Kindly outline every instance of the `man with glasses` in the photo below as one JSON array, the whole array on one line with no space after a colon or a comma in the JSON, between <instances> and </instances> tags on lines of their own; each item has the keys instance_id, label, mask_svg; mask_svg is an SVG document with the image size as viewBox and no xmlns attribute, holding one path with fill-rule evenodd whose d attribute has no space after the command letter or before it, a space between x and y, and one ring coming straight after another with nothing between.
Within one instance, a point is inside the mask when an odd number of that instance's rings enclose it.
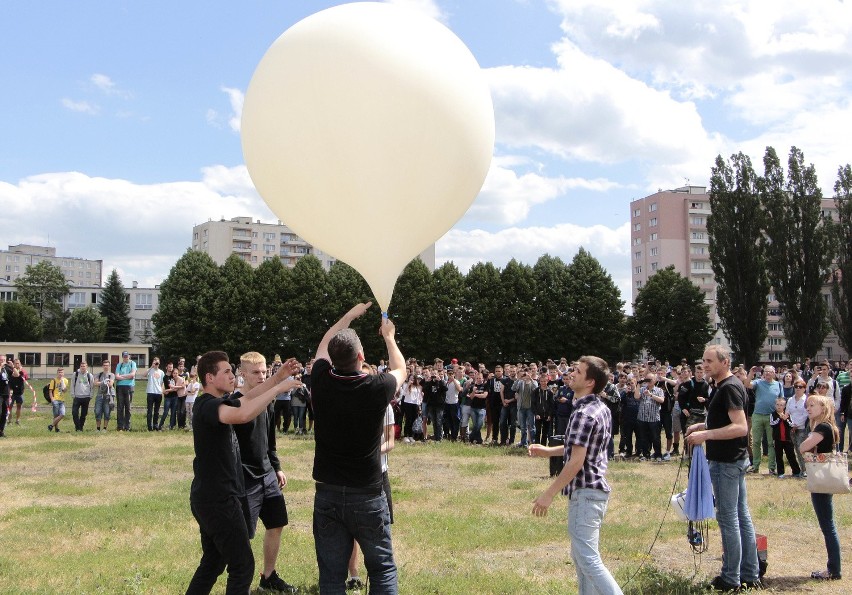
<instances>
[{"instance_id":1,"label":"man with glasses","mask_svg":"<svg viewBox=\"0 0 852 595\"><path fill-rule=\"evenodd\" d=\"M758 366L752 366L744 384L746 389L752 388L755 393L755 400L754 411L752 415L752 445L753 459L752 463L753 473L758 474L762 457L762 444L765 436L768 449L768 463L770 475L776 475L776 463L774 443L769 417L775 410L775 401L779 396L783 398L783 389L781 383L775 379L775 370L773 366L766 366L763 370L762 378L755 379L758 370Z\"/></svg>"},{"instance_id":2,"label":"man with glasses","mask_svg":"<svg viewBox=\"0 0 852 595\"><path fill-rule=\"evenodd\" d=\"M115 373L116 381L116 396L118 409L117 414L117 431L130 431L131 423L131 417L130 408L132 401L137 365L135 361L130 360L129 352L125 351L122 354L122 361L117 365Z\"/></svg>"}]
</instances>

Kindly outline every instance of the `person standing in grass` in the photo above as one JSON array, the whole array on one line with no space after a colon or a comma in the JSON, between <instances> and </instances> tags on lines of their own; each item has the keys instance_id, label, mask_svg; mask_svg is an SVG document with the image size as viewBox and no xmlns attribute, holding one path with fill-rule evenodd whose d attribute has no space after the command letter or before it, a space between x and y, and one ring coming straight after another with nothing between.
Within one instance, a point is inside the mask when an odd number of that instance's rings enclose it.
<instances>
[{"instance_id":1,"label":"person standing in grass","mask_svg":"<svg viewBox=\"0 0 852 595\"><path fill-rule=\"evenodd\" d=\"M761 588L754 528L748 507L745 476L749 464L747 447L748 443L748 425L746 417L746 392L742 382L730 372L731 358L730 350L720 345L711 345L704 351L703 362L706 373L716 383L708 404L706 421L689 426L686 433L687 443L692 446L706 443L706 453L716 508L716 514L722 542L722 566L720 574L711 581L712 588L718 591L739 591L742 585L752 588ZM754 449L759 451L761 443L755 442Z\"/></svg>"},{"instance_id":2,"label":"person standing in grass","mask_svg":"<svg viewBox=\"0 0 852 595\"><path fill-rule=\"evenodd\" d=\"M97 431L101 432L101 425L103 420L103 431L107 431L107 427L111 416L112 408L114 407L115 393L114 382L115 384L115 375L111 370L111 362L108 360L103 360L102 365L102 370L94 382L97 393L95 403L95 414L97 427Z\"/></svg>"},{"instance_id":3,"label":"person standing in grass","mask_svg":"<svg viewBox=\"0 0 852 595\"><path fill-rule=\"evenodd\" d=\"M279 551L283 529L288 523L287 507L282 491L287 482L276 450L275 413L271 404L256 417L246 423L233 426L238 440L244 478L249 517L249 537L254 538L258 519L263 522L265 529L263 541L263 566L259 585L260 589L293 594L297 590L278 576L275 567ZM236 398L262 384L268 375L265 357L257 352L247 352L240 357L240 367L245 384L232 394Z\"/></svg>"},{"instance_id":4,"label":"person standing in grass","mask_svg":"<svg viewBox=\"0 0 852 595\"><path fill-rule=\"evenodd\" d=\"M263 413L278 393L295 387L301 384L287 378L300 368L294 359L290 360L274 375L239 398L235 398L230 394L234 389L235 377L226 353L219 351L212 351L200 356L197 367L204 393L195 400L193 413L194 425L193 439L195 454L193 462L194 477L190 488L190 502L192 513L199 525L201 540L202 556L198 567L186 591L187 595L207 595L227 565L228 575L226 593L244 595L249 592L254 572L254 558L250 544L245 505L245 485L238 444L232 425L247 423Z\"/></svg>"},{"instance_id":5,"label":"person standing in grass","mask_svg":"<svg viewBox=\"0 0 852 595\"><path fill-rule=\"evenodd\" d=\"M80 364L79 368L73 375L72 391L73 395L72 416L76 432L83 432L91 398L95 379L88 369L88 365L85 361Z\"/></svg>"},{"instance_id":6,"label":"person standing in grass","mask_svg":"<svg viewBox=\"0 0 852 595\"><path fill-rule=\"evenodd\" d=\"M48 425L48 431L60 432L59 424L65 416L66 412L65 401L65 395L68 391L69 385L68 379L64 377L64 368L58 368L56 378L52 379L49 384L52 402L53 418L52 423Z\"/></svg>"},{"instance_id":7,"label":"person standing in grass","mask_svg":"<svg viewBox=\"0 0 852 595\"><path fill-rule=\"evenodd\" d=\"M118 431L130 431L131 425L131 407L137 369L137 363L131 360L127 351L122 351L122 361L117 364L116 369L117 428ZM149 430L151 425L149 421Z\"/></svg>"},{"instance_id":8,"label":"person standing in grass","mask_svg":"<svg viewBox=\"0 0 852 595\"><path fill-rule=\"evenodd\" d=\"M577 574L579 595L620 595L622 591L609 571L602 562L599 551L599 537L611 490L605 478L607 467L607 448L611 435L611 412L598 395L605 388L608 378L608 366L601 358L583 355L569 376L569 384L574 393L573 409L568 424L564 446L547 447L537 444L529 445L529 456L545 458L562 455L565 461L564 468L547 489L534 500L533 511L534 516L545 516L555 496L560 493L569 497L568 532L571 545L571 554Z\"/></svg>"}]
</instances>

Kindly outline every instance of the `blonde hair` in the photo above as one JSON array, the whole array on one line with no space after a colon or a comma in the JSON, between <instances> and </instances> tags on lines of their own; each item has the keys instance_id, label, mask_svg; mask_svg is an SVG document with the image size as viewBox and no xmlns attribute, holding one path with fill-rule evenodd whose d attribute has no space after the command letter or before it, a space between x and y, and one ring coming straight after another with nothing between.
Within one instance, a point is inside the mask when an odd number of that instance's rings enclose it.
<instances>
[{"instance_id":1,"label":"blonde hair","mask_svg":"<svg viewBox=\"0 0 852 595\"><path fill-rule=\"evenodd\" d=\"M261 354L257 352L247 352L240 356L240 361L241 365L250 365L265 364L266 362L265 357Z\"/></svg>"},{"instance_id":2,"label":"blonde hair","mask_svg":"<svg viewBox=\"0 0 852 595\"><path fill-rule=\"evenodd\" d=\"M812 430L821 423L827 423L832 429L835 443L839 442L839 431L834 418L834 400L826 395L812 394L807 397L806 407L811 400L818 402L822 407L822 414L816 419L810 420Z\"/></svg>"}]
</instances>

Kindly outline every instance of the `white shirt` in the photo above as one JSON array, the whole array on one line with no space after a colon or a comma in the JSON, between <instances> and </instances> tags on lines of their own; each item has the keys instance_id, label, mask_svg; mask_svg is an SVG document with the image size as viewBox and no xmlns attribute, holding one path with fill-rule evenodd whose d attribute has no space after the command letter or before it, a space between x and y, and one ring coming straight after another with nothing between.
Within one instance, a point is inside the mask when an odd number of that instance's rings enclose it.
<instances>
[{"instance_id":1,"label":"white shirt","mask_svg":"<svg viewBox=\"0 0 852 595\"><path fill-rule=\"evenodd\" d=\"M805 405L806 405L807 397L803 394L802 398L798 399L794 396L787 400L786 411L790 416L790 423L797 428L805 428L808 420L808 414Z\"/></svg>"}]
</instances>

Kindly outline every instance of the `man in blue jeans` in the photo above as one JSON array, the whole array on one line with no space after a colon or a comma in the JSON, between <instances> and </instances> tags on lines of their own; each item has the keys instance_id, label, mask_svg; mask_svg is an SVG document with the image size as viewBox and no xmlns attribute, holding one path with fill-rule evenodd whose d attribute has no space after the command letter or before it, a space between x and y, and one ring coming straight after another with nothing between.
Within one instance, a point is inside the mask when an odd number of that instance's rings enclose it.
<instances>
[{"instance_id":1,"label":"man in blue jeans","mask_svg":"<svg viewBox=\"0 0 852 595\"><path fill-rule=\"evenodd\" d=\"M546 491L534 500L533 515L544 517L556 494L562 493L569 496L568 529L571 545L571 554L577 574L579 595L620 595L622 591L602 561L599 552L599 537L611 489L605 478L607 467L607 448L611 435L611 412L598 395L605 388L608 378L608 365L598 357L583 356L569 376L570 387L574 392L574 403L563 446L546 447L538 444L529 445L529 456L538 457L563 456L565 461L563 469Z\"/></svg>"},{"instance_id":2,"label":"man in blue jeans","mask_svg":"<svg viewBox=\"0 0 852 595\"><path fill-rule=\"evenodd\" d=\"M384 430L383 425L388 405L407 376L405 361L395 341L395 327L389 319L384 318L380 330L389 353L389 372L373 375L364 373L360 367L365 358L359 337L349 326L351 322L365 313L370 304L357 304L326 332L318 348L311 373L312 399L315 421L315 453L313 477L317 483L314 505L313 528L321 594L345 594L348 564L353 548L353 538L360 545L370 582L370 593L398 594L397 571L392 548L388 502L383 487L380 453Z\"/></svg>"},{"instance_id":3,"label":"man in blue jeans","mask_svg":"<svg viewBox=\"0 0 852 595\"><path fill-rule=\"evenodd\" d=\"M709 465L712 486L716 502L716 516L721 536L723 552L721 573L710 583L716 591L739 591L743 585L749 588L761 588L754 530L748 507L745 480L745 475L748 464L748 427L745 411L746 395L744 385L730 372L731 356L729 349L719 345L712 345L704 351L703 362L706 373L716 384L711 394L705 422L691 425L686 431L687 443L691 446L706 443L706 454ZM756 442L754 448L759 449L760 445Z\"/></svg>"}]
</instances>

